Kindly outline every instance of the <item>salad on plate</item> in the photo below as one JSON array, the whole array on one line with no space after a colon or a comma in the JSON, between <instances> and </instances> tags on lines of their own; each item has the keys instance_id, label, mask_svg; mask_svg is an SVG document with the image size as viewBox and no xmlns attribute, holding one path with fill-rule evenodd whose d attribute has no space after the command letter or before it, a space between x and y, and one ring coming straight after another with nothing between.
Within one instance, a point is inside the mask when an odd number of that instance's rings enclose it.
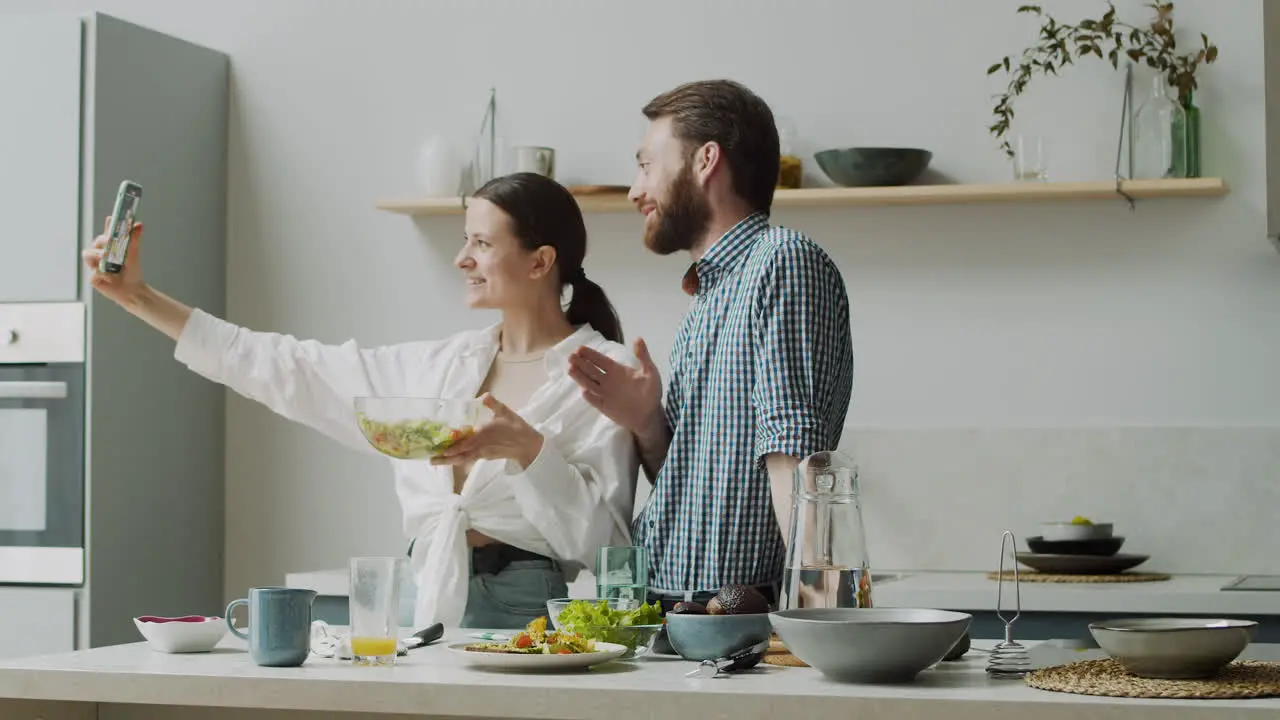
<instances>
[{"instance_id":1,"label":"salad on plate","mask_svg":"<svg viewBox=\"0 0 1280 720\"><path fill-rule=\"evenodd\" d=\"M524 631L515 634L507 642L483 642L470 644L465 647L465 651L512 654L556 654L561 655L591 653L596 651L595 641L568 630L547 630L547 617L540 617L529 623Z\"/></svg>"}]
</instances>

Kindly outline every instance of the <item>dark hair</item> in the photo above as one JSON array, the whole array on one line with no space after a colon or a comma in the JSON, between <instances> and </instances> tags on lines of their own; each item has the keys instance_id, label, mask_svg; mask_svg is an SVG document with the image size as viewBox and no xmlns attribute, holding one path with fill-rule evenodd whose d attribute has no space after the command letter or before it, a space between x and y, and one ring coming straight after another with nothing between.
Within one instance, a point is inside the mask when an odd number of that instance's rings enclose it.
<instances>
[{"instance_id":1,"label":"dark hair","mask_svg":"<svg viewBox=\"0 0 1280 720\"><path fill-rule=\"evenodd\" d=\"M504 211L510 218L513 232L524 248L531 251L545 245L555 249L560 282L571 287L573 295L566 311L567 320L574 325L588 323L610 341L622 342L621 322L602 288L586 277L583 268L587 242L587 231L581 210L574 196L558 182L536 173L520 172L495 178L486 183L474 193L474 197L486 199Z\"/></svg>"},{"instance_id":2,"label":"dark hair","mask_svg":"<svg viewBox=\"0 0 1280 720\"><path fill-rule=\"evenodd\" d=\"M773 113L766 102L746 87L732 80L708 80L685 83L652 99L641 111L650 121L665 117L671 117L673 135L688 145L699 145L709 142L717 143L729 163L735 193L755 211L769 215L778 179L780 162L780 143Z\"/></svg>"}]
</instances>

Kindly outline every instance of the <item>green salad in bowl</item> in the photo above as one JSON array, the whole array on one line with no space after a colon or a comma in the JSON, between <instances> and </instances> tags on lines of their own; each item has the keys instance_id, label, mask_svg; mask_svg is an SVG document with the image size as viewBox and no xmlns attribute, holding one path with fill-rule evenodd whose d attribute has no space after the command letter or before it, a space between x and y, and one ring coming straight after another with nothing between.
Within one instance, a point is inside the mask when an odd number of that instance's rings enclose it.
<instances>
[{"instance_id":1,"label":"green salad in bowl","mask_svg":"<svg viewBox=\"0 0 1280 720\"><path fill-rule=\"evenodd\" d=\"M355 401L356 420L362 433L371 446L383 454L396 459L415 460L435 457L472 433L488 411L479 400L427 398L357 397Z\"/></svg>"},{"instance_id":2,"label":"green salad in bowl","mask_svg":"<svg viewBox=\"0 0 1280 720\"><path fill-rule=\"evenodd\" d=\"M662 627L664 622L660 603L644 604L636 600L595 598L587 599L564 598L547 601L548 617L556 628L562 628L594 640L619 644L629 648L622 658L634 657L648 650L655 636Z\"/></svg>"}]
</instances>

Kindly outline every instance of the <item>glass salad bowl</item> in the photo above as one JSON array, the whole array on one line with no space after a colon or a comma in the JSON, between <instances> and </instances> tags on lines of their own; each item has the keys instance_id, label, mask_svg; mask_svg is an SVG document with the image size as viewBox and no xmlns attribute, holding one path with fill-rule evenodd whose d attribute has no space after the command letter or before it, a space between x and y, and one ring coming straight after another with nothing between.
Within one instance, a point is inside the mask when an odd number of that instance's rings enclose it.
<instances>
[{"instance_id":1,"label":"glass salad bowl","mask_svg":"<svg viewBox=\"0 0 1280 720\"><path fill-rule=\"evenodd\" d=\"M357 423L363 435L373 448L388 457L404 460L430 459L437 456L469 434L492 414L478 399L417 398L413 397L356 397L354 401Z\"/></svg>"},{"instance_id":2,"label":"glass salad bowl","mask_svg":"<svg viewBox=\"0 0 1280 720\"><path fill-rule=\"evenodd\" d=\"M624 645L628 650L618 659L630 659L649 651L657 634L664 625L660 603L644 604L637 600L628 598L591 598L583 599L561 598L547 601L548 617L553 628L566 630L594 640Z\"/></svg>"}]
</instances>

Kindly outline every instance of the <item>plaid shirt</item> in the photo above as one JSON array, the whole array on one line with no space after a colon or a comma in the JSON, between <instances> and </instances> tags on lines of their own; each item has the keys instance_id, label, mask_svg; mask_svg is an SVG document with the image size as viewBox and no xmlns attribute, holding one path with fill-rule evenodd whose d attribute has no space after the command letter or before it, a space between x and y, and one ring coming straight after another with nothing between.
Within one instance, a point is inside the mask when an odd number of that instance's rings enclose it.
<instances>
[{"instance_id":1,"label":"plaid shirt","mask_svg":"<svg viewBox=\"0 0 1280 720\"><path fill-rule=\"evenodd\" d=\"M647 503L633 524L634 543L649 548L652 591L714 592L726 584L771 585L780 582L785 550L774 512L764 457L774 452L800 457L838 446L852 391L853 359L848 300L842 277L833 262L819 246L799 232L769 225L766 216L757 213L744 219L717 241L685 277L685 288L694 298L673 345L665 409L673 433L668 453Z\"/></svg>"}]
</instances>

